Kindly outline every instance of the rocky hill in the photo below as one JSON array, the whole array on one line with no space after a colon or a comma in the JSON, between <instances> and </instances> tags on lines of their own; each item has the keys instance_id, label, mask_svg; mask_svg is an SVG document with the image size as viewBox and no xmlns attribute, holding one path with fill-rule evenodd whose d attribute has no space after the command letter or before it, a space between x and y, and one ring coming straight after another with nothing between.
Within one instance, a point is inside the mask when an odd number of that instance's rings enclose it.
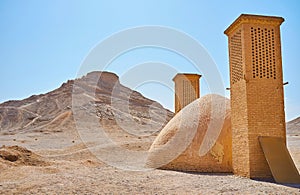
<instances>
[{"instance_id":1,"label":"rocky hill","mask_svg":"<svg viewBox=\"0 0 300 195\"><path fill-rule=\"evenodd\" d=\"M145 97L141 94L126 87L120 84L118 76L112 73L96 71L89 73L81 78L74 80L69 80L57 89L45 94L35 95L23 100L14 101L8 101L0 104L0 134L12 134L22 132L56 132L65 131L75 128L74 115L74 110L86 112L84 117L90 116L99 120L99 122L107 124L116 124L120 121L133 121L137 124L147 124L150 122L162 126L170 120L173 115L171 111L165 109L158 103ZM80 99L74 103L74 98ZM80 118L80 120L85 120L85 118Z\"/></svg>"},{"instance_id":2,"label":"rocky hill","mask_svg":"<svg viewBox=\"0 0 300 195\"><path fill-rule=\"evenodd\" d=\"M296 136L300 136L300 117L297 118L286 123L288 124L286 124L287 130L287 134L289 135Z\"/></svg>"}]
</instances>

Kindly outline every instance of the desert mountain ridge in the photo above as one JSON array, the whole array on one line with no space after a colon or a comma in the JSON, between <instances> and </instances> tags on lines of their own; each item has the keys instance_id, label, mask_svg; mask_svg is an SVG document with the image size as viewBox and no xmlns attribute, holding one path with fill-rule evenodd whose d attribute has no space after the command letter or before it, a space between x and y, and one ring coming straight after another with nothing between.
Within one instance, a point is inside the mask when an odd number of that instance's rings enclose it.
<instances>
[{"instance_id":1,"label":"desert mountain ridge","mask_svg":"<svg viewBox=\"0 0 300 195\"><path fill-rule=\"evenodd\" d=\"M72 108L72 97L74 94L82 96L88 99L81 105L76 105L82 110L96 117L103 123L113 123L116 119L125 120L128 118L134 118L135 122L139 124L143 124L150 120L159 123L165 124L172 118L173 113L158 103L145 97L141 94L124 86L120 83L119 78L116 74L110 72L94 71L80 78L73 80L69 80L58 88L45 94L33 95L28 98L21 100L11 100L0 104L0 131L4 134L11 134L19 132L27 132L31 131L46 132L58 132L74 128L75 126ZM129 109L127 113L122 110L122 105L128 105ZM117 107L112 105L113 101L119 101L121 106ZM160 117L160 113L165 113L166 117ZM112 94L113 91L117 91L116 95Z\"/></svg>"}]
</instances>

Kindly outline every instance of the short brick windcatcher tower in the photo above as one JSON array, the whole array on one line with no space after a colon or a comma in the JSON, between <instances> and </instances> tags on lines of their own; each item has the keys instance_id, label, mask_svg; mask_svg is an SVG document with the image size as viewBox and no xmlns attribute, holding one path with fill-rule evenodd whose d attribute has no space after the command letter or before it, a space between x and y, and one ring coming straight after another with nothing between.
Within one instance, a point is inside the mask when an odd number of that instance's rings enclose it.
<instances>
[{"instance_id":1,"label":"short brick windcatcher tower","mask_svg":"<svg viewBox=\"0 0 300 195\"><path fill-rule=\"evenodd\" d=\"M232 158L233 170L235 174L252 178L265 178L272 177L270 169L265 158L258 139L259 136L268 136L284 138L286 137L284 103L283 84L282 67L280 33L280 26L284 19L280 17L249 15L241 14L227 29L224 33L228 36L229 46L230 74L231 117L232 129Z\"/></svg>"},{"instance_id":2,"label":"short brick windcatcher tower","mask_svg":"<svg viewBox=\"0 0 300 195\"><path fill-rule=\"evenodd\" d=\"M175 83L175 114L181 110L184 107L196 99L200 98L199 81L201 75L195 74L185 74L181 73L176 75L173 79Z\"/></svg>"}]
</instances>

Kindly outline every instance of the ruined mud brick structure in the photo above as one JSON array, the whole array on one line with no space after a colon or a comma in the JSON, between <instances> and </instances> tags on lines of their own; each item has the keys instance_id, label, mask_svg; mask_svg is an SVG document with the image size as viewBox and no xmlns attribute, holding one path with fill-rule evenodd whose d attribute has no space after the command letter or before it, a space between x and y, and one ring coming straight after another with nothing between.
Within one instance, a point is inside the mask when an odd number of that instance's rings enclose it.
<instances>
[{"instance_id":1,"label":"ruined mud brick structure","mask_svg":"<svg viewBox=\"0 0 300 195\"><path fill-rule=\"evenodd\" d=\"M272 177L271 172L259 143L259 136L268 136L284 138L286 137L283 85L280 32L280 26L284 19L280 17L249 15L242 14L223 32L228 36L229 48L230 74L231 117L232 129L232 156L233 170L235 174L252 178L263 178Z\"/></svg>"},{"instance_id":2,"label":"ruined mud brick structure","mask_svg":"<svg viewBox=\"0 0 300 195\"><path fill-rule=\"evenodd\" d=\"M185 74L181 73L183 74L178 74L172 79L175 83L175 113L179 112L181 109L187 105L200 97L199 84L199 80L201 76L202 75L194 74Z\"/></svg>"}]
</instances>

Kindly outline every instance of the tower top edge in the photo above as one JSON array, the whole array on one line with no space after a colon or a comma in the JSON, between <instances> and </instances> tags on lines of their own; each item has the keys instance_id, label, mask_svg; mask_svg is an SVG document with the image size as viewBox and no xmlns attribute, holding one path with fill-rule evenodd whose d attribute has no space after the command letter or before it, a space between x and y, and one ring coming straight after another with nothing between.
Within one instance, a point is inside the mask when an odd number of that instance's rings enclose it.
<instances>
[{"instance_id":1,"label":"tower top edge","mask_svg":"<svg viewBox=\"0 0 300 195\"><path fill-rule=\"evenodd\" d=\"M174 81L178 79L200 79L202 75L190 73L180 73L176 74L172 80Z\"/></svg>"},{"instance_id":2,"label":"tower top edge","mask_svg":"<svg viewBox=\"0 0 300 195\"><path fill-rule=\"evenodd\" d=\"M276 26L280 26L284 21L284 19L283 17L273 16L260 15L248 14L241 14L224 32L224 34L228 35L241 25L244 24L267 24Z\"/></svg>"}]
</instances>

